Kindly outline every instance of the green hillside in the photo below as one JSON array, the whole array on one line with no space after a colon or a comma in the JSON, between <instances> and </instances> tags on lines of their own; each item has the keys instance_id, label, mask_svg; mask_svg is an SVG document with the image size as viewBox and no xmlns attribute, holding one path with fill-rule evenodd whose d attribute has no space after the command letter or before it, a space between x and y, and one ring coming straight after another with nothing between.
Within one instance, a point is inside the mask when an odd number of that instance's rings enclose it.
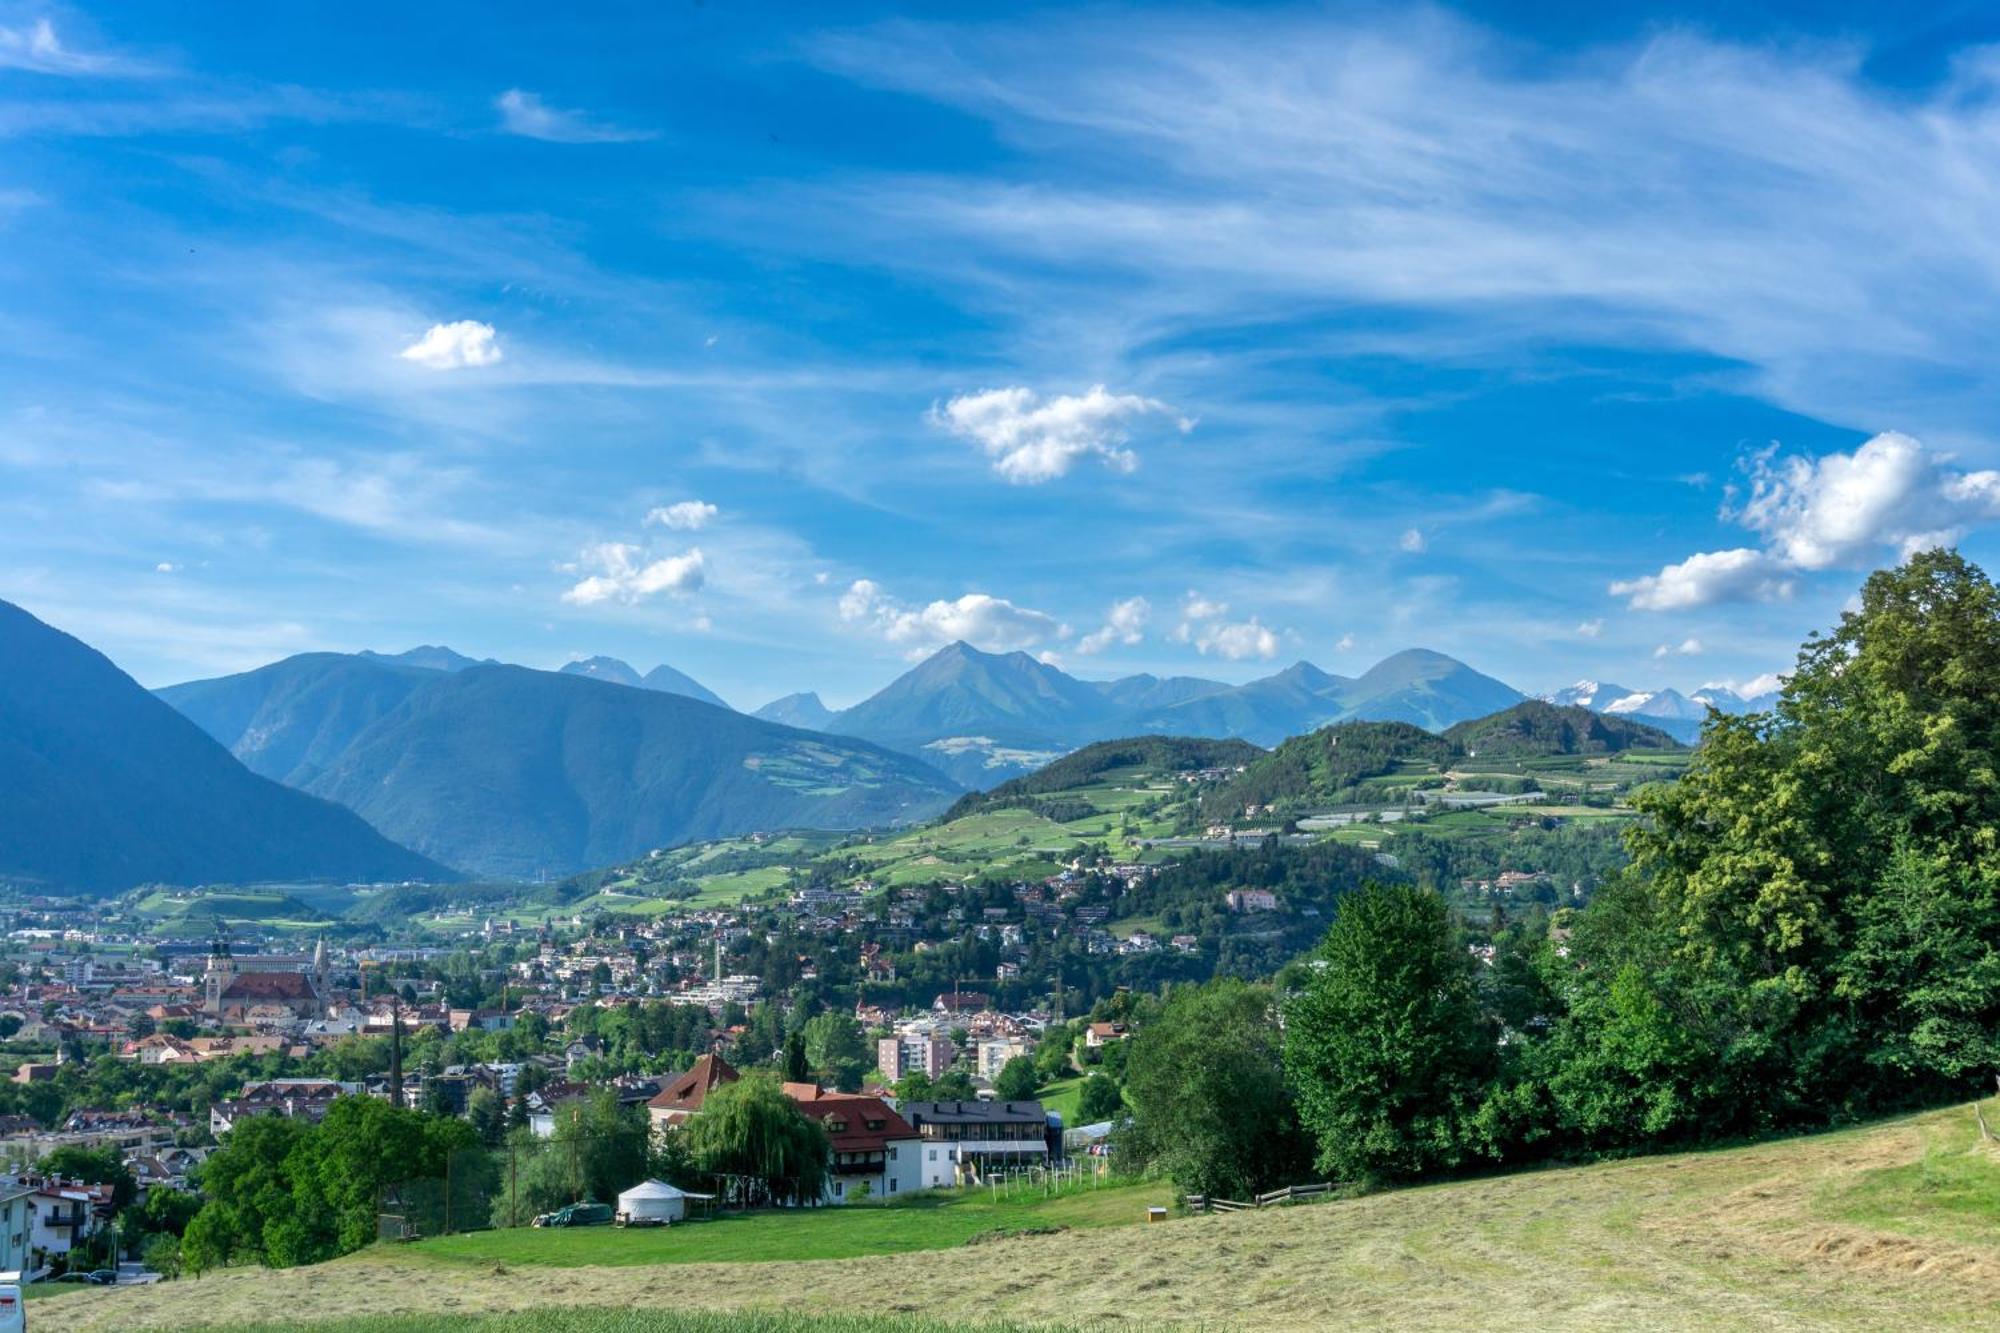
<instances>
[{"instance_id":1,"label":"green hillside","mask_svg":"<svg viewBox=\"0 0 2000 1333\"><path fill-rule=\"evenodd\" d=\"M1450 761L1458 752L1451 743L1413 724L1402 722L1352 722L1339 724L1287 740L1201 800L1204 817L1222 819L1241 817L1246 807L1322 805L1353 801L1360 783L1406 771L1428 772Z\"/></svg>"},{"instance_id":2,"label":"green hillside","mask_svg":"<svg viewBox=\"0 0 2000 1333\"><path fill-rule=\"evenodd\" d=\"M1631 749L1674 750L1685 748L1662 729L1620 716L1600 714L1579 706L1559 706L1536 700L1527 700L1494 714L1456 724L1442 732L1444 739L1471 757L1488 758L1619 753Z\"/></svg>"},{"instance_id":3,"label":"green hillside","mask_svg":"<svg viewBox=\"0 0 2000 1333\"><path fill-rule=\"evenodd\" d=\"M1114 775L1123 783L1165 778L1206 769L1245 767L1266 752L1246 741L1157 736L1145 736L1090 744L1031 774L1009 781L987 792L968 793L947 812L945 819L956 819L980 810L1014 806L1034 808L1039 797L1075 792Z\"/></svg>"},{"instance_id":4,"label":"green hillside","mask_svg":"<svg viewBox=\"0 0 2000 1333\"><path fill-rule=\"evenodd\" d=\"M252 764L357 812L385 834L480 876L526 878L575 873L696 840L778 828L857 828L922 820L944 808L958 790L944 775L914 759L863 741L794 730L664 691L510 666L477 665L448 673L341 655L316 653L243 675L173 687L164 696Z\"/></svg>"}]
</instances>

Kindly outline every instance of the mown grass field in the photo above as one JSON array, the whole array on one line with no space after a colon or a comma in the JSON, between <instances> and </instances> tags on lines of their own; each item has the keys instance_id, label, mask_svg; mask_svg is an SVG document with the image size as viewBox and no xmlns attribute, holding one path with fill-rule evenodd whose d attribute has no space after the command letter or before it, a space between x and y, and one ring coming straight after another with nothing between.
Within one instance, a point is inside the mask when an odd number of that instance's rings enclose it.
<instances>
[{"instance_id":1,"label":"mown grass field","mask_svg":"<svg viewBox=\"0 0 2000 1333\"><path fill-rule=\"evenodd\" d=\"M1045 1326L1450 1330L1514 1333L1548 1330L1991 1330L2000 1306L2000 1150L1978 1138L1970 1108L1962 1106L1809 1138L1471 1180L1286 1209L1176 1219L1162 1225L1084 1226L948 1248L776 1261L598 1263L559 1268L469 1250L458 1256L425 1246L379 1247L324 1266L286 1271L239 1270L148 1288L82 1290L37 1305L35 1330L316 1328L313 1319L345 1317L334 1333L514 1332L530 1328L606 1333L877 1333L869 1324L811 1322L808 1316L908 1316L970 1326L1009 1320ZM649 1311L783 1312L796 1322L641 1323ZM792 1215L805 1226L865 1218L858 1212ZM687 1235L728 1243L724 1226L695 1227ZM933 1226L944 1210L908 1214ZM819 1243L801 1229L794 1253ZM914 1324L908 1333L944 1333L939 1325Z\"/></svg>"},{"instance_id":2,"label":"mown grass field","mask_svg":"<svg viewBox=\"0 0 2000 1333\"><path fill-rule=\"evenodd\" d=\"M930 1319L831 1315L735 1314L682 1313L658 1310L554 1310L531 1314L382 1316L340 1320L311 1326L320 1333L1028 1333L1029 1325L946 1323ZM299 1326L288 1321L228 1327L230 1333L288 1333Z\"/></svg>"}]
</instances>

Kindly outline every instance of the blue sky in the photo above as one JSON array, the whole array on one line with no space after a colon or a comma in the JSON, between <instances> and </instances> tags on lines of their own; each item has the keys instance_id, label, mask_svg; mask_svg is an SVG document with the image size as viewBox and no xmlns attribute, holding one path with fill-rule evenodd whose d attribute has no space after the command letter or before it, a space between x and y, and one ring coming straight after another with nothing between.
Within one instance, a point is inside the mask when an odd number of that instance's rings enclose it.
<instances>
[{"instance_id":1,"label":"blue sky","mask_svg":"<svg viewBox=\"0 0 2000 1333\"><path fill-rule=\"evenodd\" d=\"M543 667L594 652L678 665L743 707L798 688L850 703L949 638L1046 654L1077 674L1194 673L1245 680L1302 657L1350 674L1399 647L1434 646L1531 691L1590 675L1637 687L1747 681L1784 668L1803 635L1836 619L1867 569L1939 540L1992 564L1999 511L2000 27L1977 5L1876 19L1863 5L1605 13L1603 6L1354 7L590 6L587 20L549 5L24 6L0 2L0 595L91 641L149 685L244 668L296 651L441 643Z\"/></svg>"}]
</instances>

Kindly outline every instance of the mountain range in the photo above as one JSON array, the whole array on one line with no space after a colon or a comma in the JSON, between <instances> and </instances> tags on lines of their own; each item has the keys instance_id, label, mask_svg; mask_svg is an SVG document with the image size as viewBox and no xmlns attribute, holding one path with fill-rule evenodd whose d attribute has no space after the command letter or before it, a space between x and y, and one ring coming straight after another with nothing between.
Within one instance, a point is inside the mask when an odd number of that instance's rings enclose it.
<instances>
[{"instance_id":1,"label":"mountain range","mask_svg":"<svg viewBox=\"0 0 2000 1333\"><path fill-rule=\"evenodd\" d=\"M1542 697L1544 701L1560 706L1580 706L1605 715L1633 717L1662 730L1685 744L1697 740L1709 707L1728 715L1766 711L1775 705L1779 696L1774 692L1747 697L1721 686L1707 686L1688 696L1670 688L1651 691L1633 690L1623 686L1586 679Z\"/></svg>"},{"instance_id":2,"label":"mountain range","mask_svg":"<svg viewBox=\"0 0 2000 1333\"><path fill-rule=\"evenodd\" d=\"M548 672L501 664L431 669L376 655L303 654L246 673L169 687L158 693L255 772L350 807L390 838L473 874L518 878L566 874L695 839L786 827L851 828L926 818L958 795L958 786L920 761L874 744L781 726L668 690L617 683L580 671Z\"/></svg>"},{"instance_id":3,"label":"mountain range","mask_svg":"<svg viewBox=\"0 0 2000 1333\"><path fill-rule=\"evenodd\" d=\"M991 654L954 642L861 703L826 720L825 730L864 737L924 758L969 787L984 788L1027 772L1092 741L1145 734L1242 739L1266 747L1334 722L1350 720L1403 721L1432 730L1495 711L1523 699L1522 693L1443 654L1417 649L1394 654L1355 679L1331 675L1304 661L1268 677L1237 685L1194 677L1133 676L1107 681L1082 681L1025 653Z\"/></svg>"},{"instance_id":4,"label":"mountain range","mask_svg":"<svg viewBox=\"0 0 2000 1333\"><path fill-rule=\"evenodd\" d=\"M122 890L147 881L186 884L226 881L332 879L359 881L450 878L444 867L388 840L353 812L250 772L227 750L88 646L9 603L0 602L0 878L55 889Z\"/></svg>"}]
</instances>

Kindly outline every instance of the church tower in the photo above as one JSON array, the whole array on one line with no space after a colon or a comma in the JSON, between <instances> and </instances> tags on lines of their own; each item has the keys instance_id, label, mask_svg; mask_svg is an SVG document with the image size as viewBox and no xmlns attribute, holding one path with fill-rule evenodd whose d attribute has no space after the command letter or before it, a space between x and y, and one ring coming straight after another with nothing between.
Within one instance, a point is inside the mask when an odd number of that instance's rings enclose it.
<instances>
[{"instance_id":1,"label":"church tower","mask_svg":"<svg viewBox=\"0 0 2000 1333\"><path fill-rule=\"evenodd\" d=\"M219 930L211 944L205 976L205 1010L211 1014L219 1014L223 995L236 973L235 963L225 934Z\"/></svg>"},{"instance_id":2,"label":"church tower","mask_svg":"<svg viewBox=\"0 0 2000 1333\"><path fill-rule=\"evenodd\" d=\"M330 964L323 934L318 939L313 956L312 975L314 988L321 1006L325 1006L329 1001L330 989Z\"/></svg>"}]
</instances>

